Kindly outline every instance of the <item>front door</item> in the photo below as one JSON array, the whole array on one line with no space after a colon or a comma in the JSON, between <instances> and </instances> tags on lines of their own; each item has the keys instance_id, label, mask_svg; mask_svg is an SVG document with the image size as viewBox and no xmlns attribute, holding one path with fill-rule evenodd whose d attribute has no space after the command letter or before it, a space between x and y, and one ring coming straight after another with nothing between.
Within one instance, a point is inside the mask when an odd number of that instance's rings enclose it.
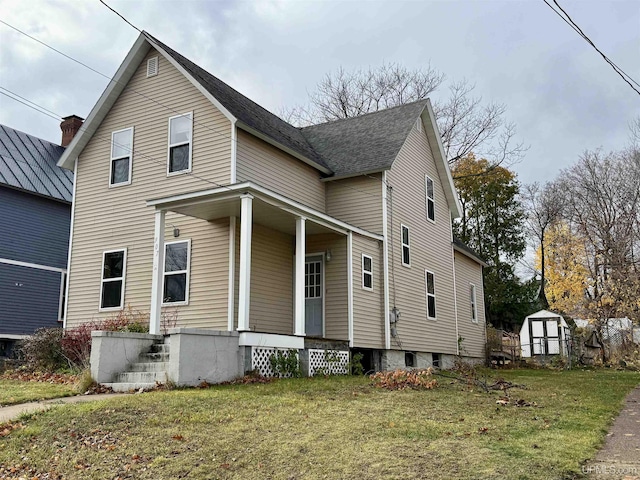
<instances>
[{"instance_id":1,"label":"front door","mask_svg":"<svg viewBox=\"0 0 640 480\"><path fill-rule=\"evenodd\" d=\"M307 336L315 336L322 337L323 335L323 275L323 255L317 256L307 256L305 263L305 327Z\"/></svg>"}]
</instances>

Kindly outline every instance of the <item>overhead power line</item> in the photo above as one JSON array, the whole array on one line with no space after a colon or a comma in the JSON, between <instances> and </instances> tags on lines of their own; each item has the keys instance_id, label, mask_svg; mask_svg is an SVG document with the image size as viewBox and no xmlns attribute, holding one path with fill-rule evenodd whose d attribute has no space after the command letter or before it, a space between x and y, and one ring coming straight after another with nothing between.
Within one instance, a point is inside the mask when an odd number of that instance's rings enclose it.
<instances>
[{"instance_id":1,"label":"overhead power line","mask_svg":"<svg viewBox=\"0 0 640 480\"><path fill-rule=\"evenodd\" d=\"M640 87L640 84L625 72L602 52L595 44L582 30L565 10L560 5L557 0L553 0L553 2L560 11L559 11L547 0L543 0L545 4L577 33L590 45L595 49L612 68L634 91L640 95L640 91L634 85Z\"/></svg>"},{"instance_id":2,"label":"overhead power line","mask_svg":"<svg viewBox=\"0 0 640 480\"><path fill-rule=\"evenodd\" d=\"M122 15L102 0L99 0L100 2L101 3L118 16L133 28L142 34L142 30L137 27L134 25Z\"/></svg>"}]
</instances>

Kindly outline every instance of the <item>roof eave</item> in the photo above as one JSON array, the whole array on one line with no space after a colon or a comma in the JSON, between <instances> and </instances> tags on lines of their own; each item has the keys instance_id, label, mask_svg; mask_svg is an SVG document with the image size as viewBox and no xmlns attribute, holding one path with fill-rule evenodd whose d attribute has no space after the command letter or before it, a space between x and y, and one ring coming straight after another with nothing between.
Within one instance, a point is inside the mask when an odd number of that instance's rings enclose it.
<instances>
[{"instance_id":1,"label":"roof eave","mask_svg":"<svg viewBox=\"0 0 640 480\"><path fill-rule=\"evenodd\" d=\"M237 127L287 153L318 170L327 175L331 175L333 172L326 167L283 145L272 138L238 120L236 123Z\"/></svg>"},{"instance_id":2,"label":"roof eave","mask_svg":"<svg viewBox=\"0 0 640 480\"><path fill-rule=\"evenodd\" d=\"M333 176L322 178L320 182L327 182L337 180L341 180L351 178L376 174L381 173L390 169L390 165L389 167L380 168L368 171L365 171Z\"/></svg>"},{"instance_id":3,"label":"roof eave","mask_svg":"<svg viewBox=\"0 0 640 480\"><path fill-rule=\"evenodd\" d=\"M488 267L489 265L481 259L467 250L462 248L454 243L453 244L453 249L458 252L473 260L479 264L483 267Z\"/></svg>"},{"instance_id":4,"label":"roof eave","mask_svg":"<svg viewBox=\"0 0 640 480\"><path fill-rule=\"evenodd\" d=\"M69 170L73 170L75 161L85 147L96 131L117 99L120 95L135 72L140 62L148 52L150 44L143 34L141 33L118 69L112 80L110 80L107 86L80 129L57 162L58 166Z\"/></svg>"},{"instance_id":5,"label":"roof eave","mask_svg":"<svg viewBox=\"0 0 640 480\"><path fill-rule=\"evenodd\" d=\"M431 101L427 98L427 102L421 116L426 128L426 132L435 160L436 165L448 202L452 218L455 219L460 217L462 209L460 205L451 173L446 157L437 125L434 113L432 108Z\"/></svg>"}]
</instances>

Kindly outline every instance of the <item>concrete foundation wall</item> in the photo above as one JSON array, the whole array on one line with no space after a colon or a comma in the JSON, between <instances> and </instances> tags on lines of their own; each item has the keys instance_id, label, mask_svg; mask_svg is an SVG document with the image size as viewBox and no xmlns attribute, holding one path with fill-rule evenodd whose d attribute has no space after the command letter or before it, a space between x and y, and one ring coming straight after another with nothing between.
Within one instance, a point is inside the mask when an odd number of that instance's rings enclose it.
<instances>
[{"instance_id":1,"label":"concrete foundation wall","mask_svg":"<svg viewBox=\"0 0 640 480\"><path fill-rule=\"evenodd\" d=\"M90 359L92 379L99 383L109 383L113 381L115 376L125 370L129 365L137 360L140 354L147 350L157 341L161 341L164 336L139 333L121 332L92 331L92 345Z\"/></svg>"},{"instance_id":2,"label":"concrete foundation wall","mask_svg":"<svg viewBox=\"0 0 640 480\"><path fill-rule=\"evenodd\" d=\"M182 386L194 386L203 382L212 383L218 383L232 380L242 375L244 371L244 357L245 349L238 346L239 334L235 332L180 328L169 330L170 340L170 354L168 372L169 379L176 384Z\"/></svg>"},{"instance_id":3,"label":"concrete foundation wall","mask_svg":"<svg viewBox=\"0 0 640 480\"><path fill-rule=\"evenodd\" d=\"M425 352L412 352L393 350L381 351L382 363L382 370L388 370L419 368L421 369L433 366L433 354ZM453 368L456 356L448 354L440 354L440 368L445 370ZM406 365L406 353L410 353L414 355L414 364L411 368ZM482 362L482 359L467 357L461 359L470 363Z\"/></svg>"}]
</instances>

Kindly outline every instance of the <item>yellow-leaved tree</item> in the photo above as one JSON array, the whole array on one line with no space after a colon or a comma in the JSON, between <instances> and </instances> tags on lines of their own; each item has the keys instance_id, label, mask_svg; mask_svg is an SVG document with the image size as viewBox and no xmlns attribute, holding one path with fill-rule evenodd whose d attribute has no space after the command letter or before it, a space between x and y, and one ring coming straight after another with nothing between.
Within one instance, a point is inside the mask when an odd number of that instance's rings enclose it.
<instances>
[{"instance_id":1,"label":"yellow-leaved tree","mask_svg":"<svg viewBox=\"0 0 640 480\"><path fill-rule=\"evenodd\" d=\"M550 228L545 239L545 269L546 273L545 284L545 292L551 310L562 312L572 317L583 317L585 313L585 306L586 292L589 285L589 271L586 264L587 258L584 241L563 222L559 222ZM536 252L536 268L541 269L541 253L539 247Z\"/></svg>"}]
</instances>

